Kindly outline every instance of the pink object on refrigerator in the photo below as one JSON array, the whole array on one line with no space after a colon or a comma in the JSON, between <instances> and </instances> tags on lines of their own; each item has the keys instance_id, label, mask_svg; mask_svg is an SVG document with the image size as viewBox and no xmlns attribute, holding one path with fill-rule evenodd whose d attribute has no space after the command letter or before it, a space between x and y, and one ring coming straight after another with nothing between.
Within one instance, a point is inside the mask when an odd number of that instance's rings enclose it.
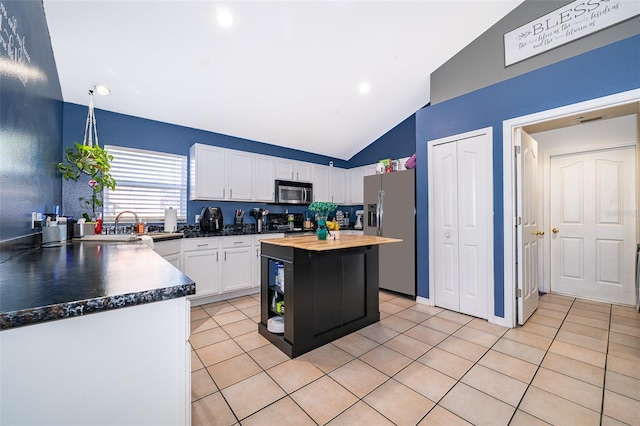
<instances>
[{"instance_id":1,"label":"pink object on refrigerator","mask_svg":"<svg viewBox=\"0 0 640 426\"><path fill-rule=\"evenodd\" d=\"M412 169L416 167L416 153L414 153L407 161L404 166L408 169Z\"/></svg>"}]
</instances>

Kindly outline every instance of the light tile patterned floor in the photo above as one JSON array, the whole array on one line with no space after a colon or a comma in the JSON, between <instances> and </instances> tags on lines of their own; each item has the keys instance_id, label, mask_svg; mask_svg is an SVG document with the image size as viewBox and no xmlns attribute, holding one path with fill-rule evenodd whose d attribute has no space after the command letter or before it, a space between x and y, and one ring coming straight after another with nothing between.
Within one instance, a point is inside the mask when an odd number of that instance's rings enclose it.
<instances>
[{"instance_id":1,"label":"light tile patterned floor","mask_svg":"<svg viewBox=\"0 0 640 426\"><path fill-rule=\"evenodd\" d=\"M192 425L431 425L539 425L603 425L640 424L640 315L635 309L548 294L541 297L539 308L524 326L510 330L463 314L418 304L408 299L380 292L381 321L292 360L258 334L259 294L192 308Z\"/></svg>"}]
</instances>

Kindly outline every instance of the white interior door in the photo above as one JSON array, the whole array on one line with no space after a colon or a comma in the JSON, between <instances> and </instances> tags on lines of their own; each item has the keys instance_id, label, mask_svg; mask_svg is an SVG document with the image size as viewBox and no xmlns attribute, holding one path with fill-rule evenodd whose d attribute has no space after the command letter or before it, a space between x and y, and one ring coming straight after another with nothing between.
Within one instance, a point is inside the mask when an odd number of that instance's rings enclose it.
<instances>
[{"instance_id":1,"label":"white interior door","mask_svg":"<svg viewBox=\"0 0 640 426\"><path fill-rule=\"evenodd\" d=\"M488 318L489 306L489 284L492 277L492 246L491 242L492 222L492 209L491 138L484 134L434 145L430 154L430 177L429 190L432 194L431 218L433 234L432 238L434 295L435 305L481 318Z\"/></svg>"},{"instance_id":2,"label":"white interior door","mask_svg":"<svg viewBox=\"0 0 640 426\"><path fill-rule=\"evenodd\" d=\"M458 198L457 145L455 141L434 146L431 157L433 162L432 171L433 177L430 189L433 194L432 200L434 236L434 260L435 302L438 306L455 311L459 311L460 305L458 243Z\"/></svg>"},{"instance_id":3,"label":"white interior door","mask_svg":"<svg viewBox=\"0 0 640 426\"><path fill-rule=\"evenodd\" d=\"M537 174L537 142L522 129L518 128L515 135L516 145L520 147L520 152L517 156L517 186L520 190L517 194L517 209L520 219L520 223L517 227L518 253L517 287L519 291L518 302L518 323L522 325L531 316L538 306L538 280L539 240L544 234L540 228L538 217L538 200L539 196Z\"/></svg>"},{"instance_id":4,"label":"white interior door","mask_svg":"<svg viewBox=\"0 0 640 426\"><path fill-rule=\"evenodd\" d=\"M551 290L555 292L612 303L634 305L634 292L636 215L636 192L635 147L630 147L551 157L551 225L553 229L551 245Z\"/></svg>"},{"instance_id":5,"label":"white interior door","mask_svg":"<svg viewBox=\"0 0 640 426\"><path fill-rule=\"evenodd\" d=\"M460 312L482 318L487 318L488 310L488 281L491 261L490 250L488 249L489 233L492 232L490 213L492 209L492 198L487 195L487 188L491 188L492 184L488 158L491 154L490 140L484 135L474 137L457 141L458 175L458 224Z\"/></svg>"}]
</instances>

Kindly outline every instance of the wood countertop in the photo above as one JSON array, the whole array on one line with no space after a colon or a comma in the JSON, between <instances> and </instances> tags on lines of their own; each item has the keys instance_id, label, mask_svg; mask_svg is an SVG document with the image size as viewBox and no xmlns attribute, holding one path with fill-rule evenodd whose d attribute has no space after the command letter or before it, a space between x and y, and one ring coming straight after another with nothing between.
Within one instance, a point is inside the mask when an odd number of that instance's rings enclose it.
<instances>
[{"instance_id":1,"label":"wood countertop","mask_svg":"<svg viewBox=\"0 0 640 426\"><path fill-rule=\"evenodd\" d=\"M343 235L337 240L330 239L324 240L318 240L317 236L303 236L261 240L262 243L313 251L322 251L343 249L374 245L403 242L401 239L372 236Z\"/></svg>"}]
</instances>

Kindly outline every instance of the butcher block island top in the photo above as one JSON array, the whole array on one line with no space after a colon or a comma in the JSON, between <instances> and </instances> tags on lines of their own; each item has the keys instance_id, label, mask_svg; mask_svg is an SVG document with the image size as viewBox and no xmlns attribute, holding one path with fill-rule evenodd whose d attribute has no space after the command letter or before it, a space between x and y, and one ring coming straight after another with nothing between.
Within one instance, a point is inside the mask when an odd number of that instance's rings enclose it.
<instances>
[{"instance_id":1,"label":"butcher block island top","mask_svg":"<svg viewBox=\"0 0 640 426\"><path fill-rule=\"evenodd\" d=\"M372 236L342 235L339 239L335 240L331 239L322 240L318 240L317 236L303 236L261 240L262 243L294 248L311 251L320 251L335 250L376 245L391 243L397 243L403 241L400 239Z\"/></svg>"}]
</instances>

